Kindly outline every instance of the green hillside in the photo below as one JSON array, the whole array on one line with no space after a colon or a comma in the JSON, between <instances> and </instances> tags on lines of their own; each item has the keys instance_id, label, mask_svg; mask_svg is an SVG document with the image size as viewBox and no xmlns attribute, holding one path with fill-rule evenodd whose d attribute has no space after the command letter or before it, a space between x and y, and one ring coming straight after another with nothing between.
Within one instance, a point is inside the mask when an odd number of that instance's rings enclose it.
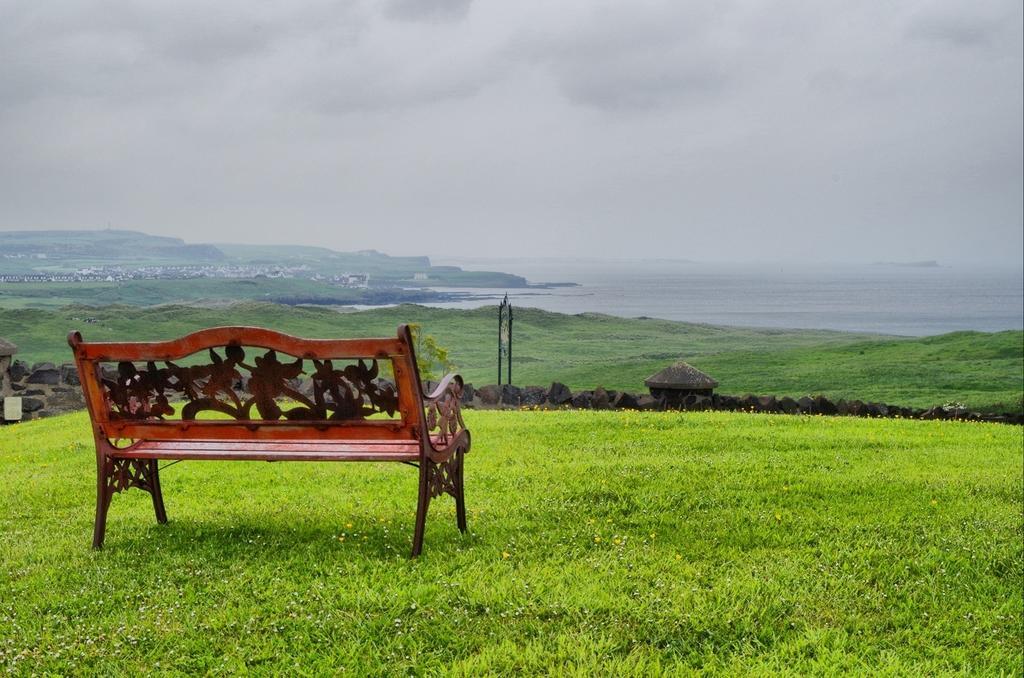
<instances>
[{"instance_id":1,"label":"green hillside","mask_svg":"<svg viewBox=\"0 0 1024 678\"><path fill-rule=\"evenodd\" d=\"M956 401L981 410L1019 410L1024 389L1024 333L1017 331L993 333L963 332L924 338L897 338L824 331L729 328L650 319L625 319L592 314L566 315L525 308L516 310L513 375L515 383L547 385L556 380L577 388L605 387L637 392L644 390L643 379L676 359L684 359L719 379L723 394L754 393L799 396L813 393L923 407ZM57 362L71 359L64 338L74 328L93 340L151 340L172 338L203 327L222 325L257 325L309 337L390 336L401 322L419 323L449 349L464 375L477 385L496 382L496 323L493 309L447 310L409 305L342 314L329 309L251 303L214 309L177 306L150 308L122 307L0 310L0 333L21 347L24 360Z\"/></svg>"},{"instance_id":2,"label":"green hillside","mask_svg":"<svg viewBox=\"0 0 1024 678\"><path fill-rule=\"evenodd\" d=\"M422 558L408 560L416 493L416 471L400 464L338 464L187 462L163 469L162 485L170 523L157 526L148 495L136 489L113 497L104 551L90 550L96 466L87 418L76 415L0 428L0 670L19 675L257 674L262 675L751 675L1020 675L1024 610L1022 428L987 424L709 413L566 412L467 412L474 447L465 461L470 534L457 532L452 501L444 496L431 505Z\"/></svg>"}]
</instances>

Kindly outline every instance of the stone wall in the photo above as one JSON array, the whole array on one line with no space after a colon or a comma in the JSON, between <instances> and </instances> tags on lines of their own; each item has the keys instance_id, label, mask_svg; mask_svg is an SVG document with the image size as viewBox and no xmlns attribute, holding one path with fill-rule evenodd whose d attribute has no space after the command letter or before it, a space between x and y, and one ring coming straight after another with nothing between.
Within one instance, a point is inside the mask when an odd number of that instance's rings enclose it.
<instances>
[{"instance_id":1,"label":"stone wall","mask_svg":"<svg viewBox=\"0 0 1024 678\"><path fill-rule=\"evenodd\" d=\"M912 408L883 403L854 400L832 400L820 395L796 399L769 395L689 395L680 405L670 405L664 400L645 393L632 393L599 388L574 392L562 383L554 382L547 388L539 386L489 385L476 388L471 384L465 384L462 403L468 408L489 409L513 409L528 408L621 409L654 411L675 410L711 410L790 414L966 420L1024 424L1024 413L983 414L952 406L937 406L929 408ZM2 417L2 397L21 396L24 420L44 417L84 409L85 405L76 368L72 362L57 366L51 363L38 363L31 366L22 361L16 360L5 365L0 362L0 417ZM427 382L428 392L436 384Z\"/></svg>"},{"instance_id":2,"label":"stone wall","mask_svg":"<svg viewBox=\"0 0 1024 678\"><path fill-rule=\"evenodd\" d=\"M677 406L648 394L634 394L600 388L573 393L566 385L556 382L547 388L538 386L490 385L475 388L471 383L464 386L463 405L468 408L495 409L531 408L624 409L659 411L669 410L710 410L789 414L935 419L949 419L1024 424L1024 413L981 414L956 406L936 406L929 408L913 408L884 403L855 400L832 400L821 395L803 397L796 399L771 395L689 395Z\"/></svg>"},{"instance_id":3,"label":"stone wall","mask_svg":"<svg viewBox=\"0 0 1024 678\"><path fill-rule=\"evenodd\" d=\"M10 365L13 359L9 356L0 356L0 398L2 398L6 395L11 395ZM0 413L2 413L2 407L0 407Z\"/></svg>"},{"instance_id":4,"label":"stone wall","mask_svg":"<svg viewBox=\"0 0 1024 678\"><path fill-rule=\"evenodd\" d=\"M23 361L15 360L4 370L0 380L6 380L7 390L0 390L0 397L13 396L22 398L23 420L38 418L84 409L85 405L76 367L72 362L57 366L51 363L38 363L30 366ZM2 416L2 403L0 403L0 416Z\"/></svg>"}]
</instances>

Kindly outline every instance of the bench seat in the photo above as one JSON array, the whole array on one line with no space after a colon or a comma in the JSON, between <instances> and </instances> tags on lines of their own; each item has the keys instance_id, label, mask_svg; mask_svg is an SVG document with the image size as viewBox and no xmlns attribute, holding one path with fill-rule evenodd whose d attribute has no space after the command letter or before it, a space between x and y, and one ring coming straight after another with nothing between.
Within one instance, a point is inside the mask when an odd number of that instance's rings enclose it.
<instances>
[{"instance_id":1,"label":"bench seat","mask_svg":"<svg viewBox=\"0 0 1024 678\"><path fill-rule=\"evenodd\" d=\"M335 441L313 440L264 441L188 440L163 440L159 441L142 441L131 447L115 451L110 455L115 458L139 459L192 460L252 460L275 461L386 461L419 462L421 449L418 442L379 440L355 440Z\"/></svg>"}]
</instances>

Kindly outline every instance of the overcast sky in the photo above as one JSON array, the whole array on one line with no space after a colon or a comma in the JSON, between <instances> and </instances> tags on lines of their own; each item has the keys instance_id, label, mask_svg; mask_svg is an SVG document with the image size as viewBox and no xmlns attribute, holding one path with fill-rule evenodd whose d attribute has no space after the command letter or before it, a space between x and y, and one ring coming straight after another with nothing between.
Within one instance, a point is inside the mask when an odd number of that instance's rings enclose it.
<instances>
[{"instance_id":1,"label":"overcast sky","mask_svg":"<svg viewBox=\"0 0 1024 678\"><path fill-rule=\"evenodd\" d=\"M135 2L0 1L0 229L113 227L135 229L197 241L287 242L405 254L504 256L672 257L711 260L902 260L981 261L1020 264L1024 226L1022 6L1021 0L744 2L480 0Z\"/></svg>"}]
</instances>

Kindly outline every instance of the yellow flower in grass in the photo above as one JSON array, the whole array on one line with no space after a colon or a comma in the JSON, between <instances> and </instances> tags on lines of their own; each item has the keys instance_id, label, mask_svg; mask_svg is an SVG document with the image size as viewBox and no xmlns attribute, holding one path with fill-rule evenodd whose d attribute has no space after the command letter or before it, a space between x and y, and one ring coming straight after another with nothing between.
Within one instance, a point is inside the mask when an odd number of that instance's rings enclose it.
<instances>
[{"instance_id":1,"label":"yellow flower in grass","mask_svg":"<svg viewBox=\"0 0 1024 678\"><path fill-rule=\"evenodd\" d=\"M594 542L596 543L600 543L602 540L602 539L600 535L596 535L594 538Z\"/></svg>"},{"instance_id":2,"label":"yellow flower in grass","mask_svg":"<svg viewBox=\"0 0 1024 678\"><path fill-rule=\"evenodd\" d=\"M503 559L507 559L510 558L511 554L511 553L507 551L503 551L502 553L502 557Z\"/></svg>"}]
</instances>

